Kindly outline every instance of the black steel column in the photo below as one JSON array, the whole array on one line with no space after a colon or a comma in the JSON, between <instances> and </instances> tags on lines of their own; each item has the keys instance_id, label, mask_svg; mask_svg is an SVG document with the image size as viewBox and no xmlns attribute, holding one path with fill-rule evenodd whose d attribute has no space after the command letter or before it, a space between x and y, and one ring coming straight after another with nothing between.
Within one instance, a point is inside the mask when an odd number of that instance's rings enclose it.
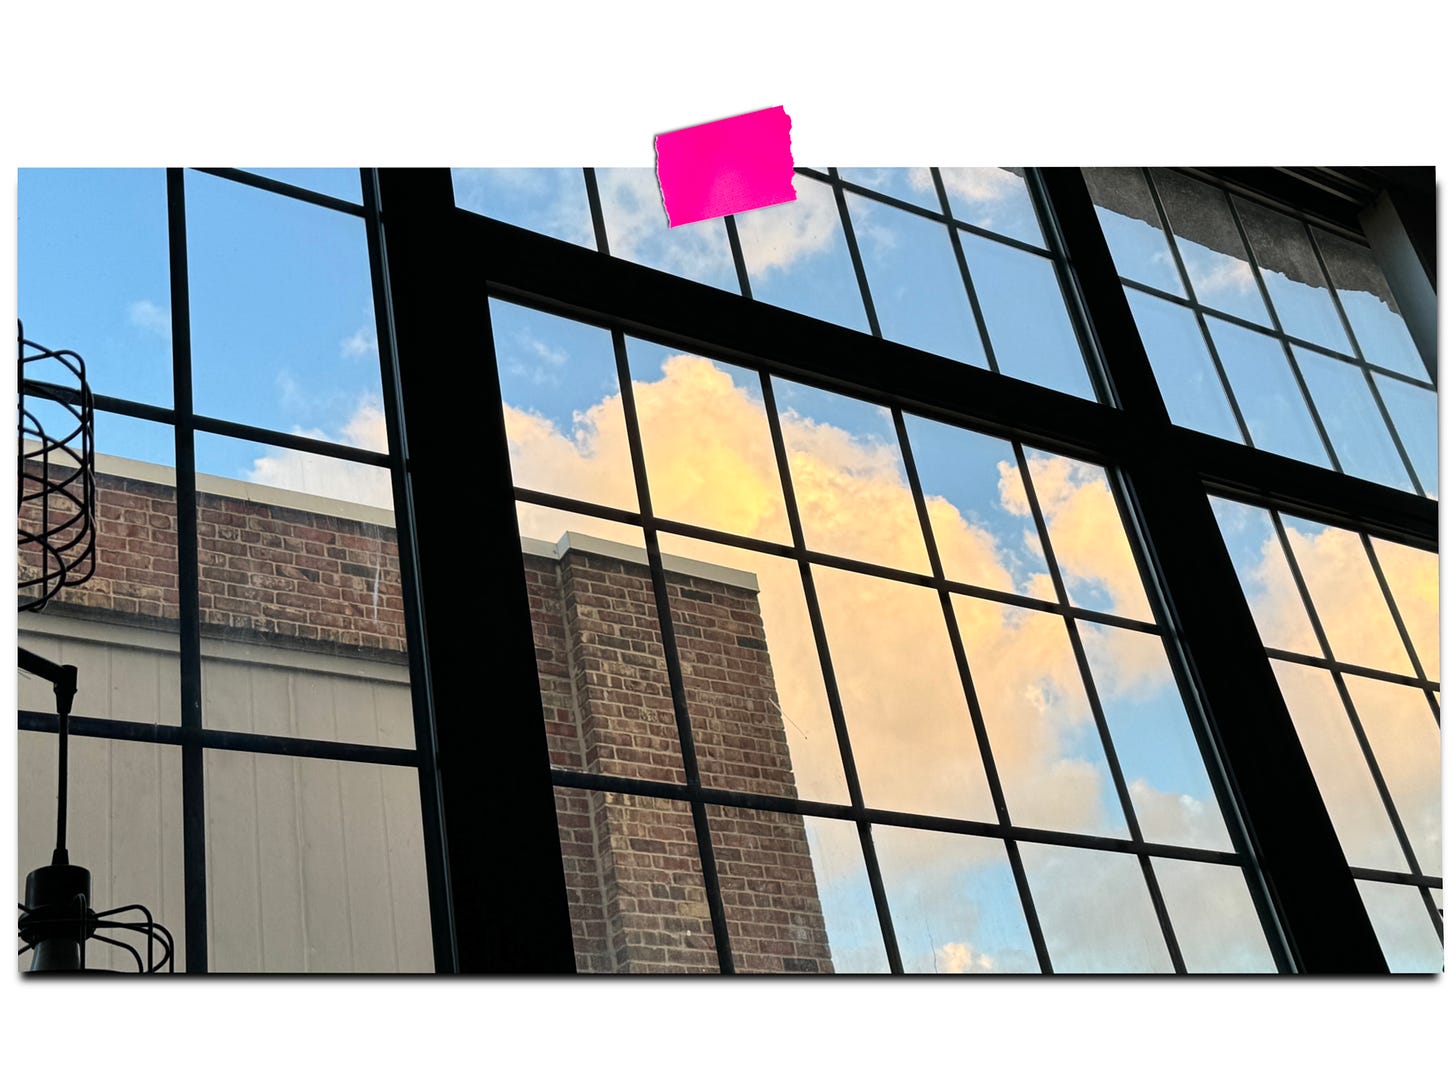
<instances>
[{"instance_id":1,"label":"black steel column","mask_svg":"<svg viewBox=\"0 0 1456 1091\"><path fill-rule=\"evenodd\" d=\"M1139 426L1121 465L1126 497L1166 594L1164 604L1213 726L1214 741L1248 826L1249 836L1297 968L1305 972L1357 973L1386 971L1387 966L1323 803L1207 498L1205 483L1170 423L1081 174L1075 168L1041 171L1043 192L1060 225L1068 256L1119 402Z\"/></svg>"},{"instance_id":2,"label":"black steel column","mask_svg":"<svg viewBox=\"0 0 1456 1091\"><path fill-rule=\"evenodd\" d=\"M413 508L447 865L458 965L460 972L574 972L574 957L525 579L486 298L487 254L467 249L450 229L454 205L449 171L388 169L379 172L380 212L385 240Z\"/></svg>"}]
</instances>

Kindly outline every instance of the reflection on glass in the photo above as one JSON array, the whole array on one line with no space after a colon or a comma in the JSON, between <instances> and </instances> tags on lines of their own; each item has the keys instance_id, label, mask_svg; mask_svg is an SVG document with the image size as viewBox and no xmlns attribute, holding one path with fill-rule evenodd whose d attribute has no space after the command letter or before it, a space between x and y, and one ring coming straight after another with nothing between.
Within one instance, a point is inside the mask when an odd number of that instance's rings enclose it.
<instances>
[{"instance_id":1,"label":"reflection on glass","mask_svg":"<svg viewBox=\"0 0 1456 1091\"><path fill-rule=\"evenodd\" d=\"M1298 221L1240 198L1233 199L1283 330L1286 334L1346 353L1353 351L1304 228Z\"/></svg>"},{"instance_id":2,"label":"reflection on glass","mask_svg":"<svg viewBox=\"0 0 1456 1091\"><path fill-rule=\"evenodd\" d=\"M1352 532L1284 515L1290 546L1334 655L1337 661L1413 675L1413 666L1401 640L1359 536Z\"/></svg>"},{"instance_id":3,"label":"reflection on glass","mask_svg":"<svg viewBox=\"0 0 1456 1091\"><path fill-rule=\"evenodd\" d=\"M387 470L299 452L274 450L224 437L208 437L205 460L199 435L199 463L222 473L197 475L199 599L203 627L203 717L208 728L405 747L414 745L402 589Z\"/></svg>"},{"instance_id":4,"label":"reflection on glass","mask_svg":"<svg viewBox=\"0 0 1456 1091\"><path fill-rule=\"evenodd\" d=\"M456 207L474 212L584 247L596 249L583 172L579 169L511 168L454 168L451 172Z\"/></svg>"},{"instance_id":5,"label":"reflection on glass","mask_svg":"<svg viewBox=\"0 0 1456 1091\"><path fill-rule=\"evenodd\" d=\"M832 940L847 935L878 939L878 929L872 902L866 918L863 902L828 898L833 883L851 889L851 896L868 886L853 824L820 822L840 828L842 836L832 838L854 853L835 854L833 865L848 866L848 874L833 875L826 870L830 862L811 854L813 843L806 830L807 821L798 815L709 805L707 812L724 911L737 973L820 973L843 972Z\"/></svg>"},{"instance_id":6,"label":"reflection on glass","mask_svg":"<svg viewBox=\"0 0 1456 1091\"><path fill-rule=\"evenodd\" d=\"M800 520L808 548L914 572L929 572L928 556L907 480L891 415L884 407L775 379L773 385Z\"/></svg>"},{"instance_id":7,"label":"reflection on glass","mask_svg":"<svg viewBox=\"0 0 1456 1091\"><path fill-rule=\"evenodd\" d=\"M1413 487L1363 373L1358 367L1321 354L1295 347L1293 351L1326 432L1345 473L1407 491Z\"/></svg>"},{"instance_id":8,"label":"reflection on glass","mask_svg":"<svg viewBox=\"0 0 1456 1091\"><path fill-rule=\"evenodd\" d=\"M844 803L849 799L797 562L680 536L662 535L660 540L700 770L704 784L735 790Z\"/></svg>"},{"instance_id":9,"label":"reflection on glass","mask_svg":"<svg viewBox=\"0 0 1456 1091\"><path fill-rule=\"evenodd\" d=\"M734 217L752 293L755 299L867 333L869 326L845 238L837 202L829 185L798 175L794 178L797 200L753 210Z\"/></svg>"},{"instance_id":10,"label":"reflection on glass","mask_svg":"<svg viewBox=\"0 0 1456 1091\"><path fill-rule=\"evenodd\" d=\"M1315 235L1335 290L1364 357L1367 361L1424 381L1430 378L1389 287L1371 251L1365 247L1317 229Z\"/></svg>"},{"instance_id":11,"label":"reflection on glass","mask_svg":"<svg viewBox=\"0 0 1456 1091\"><path fill-rule=\"evenodd\" d=\"M986 366L984 351L947 230L943 224L849 192L846 199L879 324L884 338L980 367Z\"/></svg>"},{"instance_id":12,"label":"reflection on glass","mask_svg":"<svg viewBox=\"0 0 1456 1091\"><path fill-rule=\"evenodd\" d=\"M1268 511L1216 497L1210 497L1211 505L1265 647L1319 656L1320 648Z\"/></svg>"},{"instance_id":13,"label":"reflection on glass","mask_svg":"<svg viewBox=\"0 0 1456 1091\"><path fill-rule=\"evenodd\" d=\"M1315 668L1275 661L1273 668L1327 810L1350 866L1400 871L1408 869L1375 784L1329 672Z\"/></svg>"},{"instance_id":14,"label":"reflection on glass","mask_svg":"<svg viewBox=\"0 0 1456 1091\"><path fill-rule=\"evenodd\" d=\"M417 770L413 768L210 750L204 752L207 907L209 969L215 972L430 972L434 968Z\"/></svg>"},{"instance_id":15,"label":"reflection on glass","mask_svg":"<svg viewBox=\"0 0 1456 1091\"><path fill-rule=\"evenodd\" d=\"M598 522L550 509L518 505L539 683L552 763L558 767L601 774L681 782L685 780L658 613L642 532L621 524L611 538L598 536ZM684 564L663 558L669 582L682 579Z\"/></svg>"},{"instance_id":16,"label":"reflection on glass","mask_svg":"<svg viewBox=\"0 0 1456 1091\"><path fill-rule=\"evenodd\" d=\"M1439 973L1444 969L1444 959L1441 940L1437 934L1418 888L1357 879L1357 886L1391 972L1398 973Z\"/></svg>"},{"instance_id":17,"label":"reflection on glass","mask_svg":"<svg viewBox=\"0 0 1456 1091\"><path fill-rule=\"evenodd\" d=\"M638 506L611 334L605 330L491 299L490 310L514 485L630 510Z\"/></svg>"},{"instance_id":18,"label":"reflection on glass","mask_svg":"<svg viewBox=\"0 0 1456 1091\"><path fill-rule=\"evenodd\" d=\"M1139 973L1172 972L1172 964L1138 859L1134 856L1023 842L1021 849L1038 914L1054 970L1059 973Z\"/></svg>"},{"instance_id":19,"label":"reflection on glass","mask_svg":"<svg viewBox=\"0 0 1456 1091\"><path fill-rule=\"evenodd\" d=\"M1191 973L1273 973L1277 969L1242 872L1237 868L1194 861L1154 858L1152 863L1186 969Z\"/></svg>"},{"instance_id":20,"label":"reflection on glass","mask_svg":"<svg viewBox=\"0 0 1456 1091\"><path fill-rule=\"evenodd\" d=\"M961 231L962 245L1000 372L1085 398L1095 398L1087 368L1050 260Z\"/></svg>"},{"instance_id":21,"label":"reflection on glass","mask_svg":"<svg viewBox=\"0 0 1456 1091\"><path fill-rule=\"evenodd\" d=\"M1017 825L1125 837L1127 829L1063 619L1059 616L955 595L955 613L1012 823Z\"/></svg>"},{"instance_id":22,"label":"reflection on glass","mask_svg":"<svg viewBox=\"0 0 1456 1091\"><path fill-rule=\"evenodd\" d=\"M807 816L804 820L815 871L835 972L841 974L889 973L890 966L863 860L863 853L856 826L849 823Z\"/></svg>"},{"instance_id":23,"label":"reflection on glass","mask_svg":"<svg viewBox=\"0 0 1456 1091\"><path fill-rule=\"evenodd\" d=\"M1039 967L1004 845L996 840L905 827L875 826L873 836L903 966L907 973L979 974L990 973L1036 973Z\"/></svg>"},{"instance_id":24,"label":"reflection on glass","mask_svg":"<svg viewBox=\"0 0 1456 1091\"><path fill-rule=\"evenodd\" d=\"M1129 618L1152 621L1152 615L1139 572L1104 469L1060 456L1027 450L1028 466L1058 565L1072 604Z\"/></svg>"},{"instance_id":25,"label":"reflection on glass","mask_svg":"<svg viewBox=\"0 0 1456 1091\"><path fill-rule=\"evenodd\" d=\"M633 379L633 394L645 460L653 513L658 517L781 542L790 540L783 490L763 404L760 380L757 373L629 338L628 351Z\"/></svg>"},{"instance_id":26,"label":"reflection on glass","mask_svg":"<svg viewBox=\"0 0 1456 1091\"><path fill-rule=\"evenodd\" d=\"M577 970L583 973L717 973L718 961L691 812L687 802L556 787L555 798Z\"/></svg>"},{"instance_id":27,"label":"reflection on glass","mask_svg":"<svg viewBox=\"0 0 1456 1091\"><path fill-rule=\"evenodd\" d=\"M185 971L185 903L183 885L181 747L102 739L72 735L69 741L67 846L71 863L91 870L92 906L98 911L134 904L145 905L173 937L175 970ZM17 884L23 897L25 876L33 869L50 864L56 841L58 766L58 740L55 734L21 731L17 740L18 770ZM136 961L124 951L93 939L85 945L87 968L135 971ZM79 676L82 695L102 682L81 663ZM22 646L54 660L54 652L26 634ZM34 957L30 951L20 956L19 967L28 970ZM55 708L48 684L44 686L51 713ZM22 709L25 704L26 676L21 676ZM176 702L177 681L173 678L170 689ZM141 920L134 912L120 919ZM146 958L144 937L140 952Z\"/></svg>"},{"instance_id":28,"label":"reflection on glass","mask_svg":"<svg viewBox=\"0 0 1456 1091\"><path fill-rule=\"evenodd\" d=\"M1241 443L1242 437L1205 341L1190 309L1129 288L1126 294L1171 420L1176 424Z\"/></svg>"},{"instance_id":29,"label":"reflection on glass","mask_svg":"<svg viewBox=\"0 0 1456 1091\"><path fill-rule=\"evenodd\" d=\"M1345 679L1351 699L1423 875L1441 876L1441 853L1440 745L1439 726L1421 690L1351 675Z\"/></svg>"},{"instance_id":30,"label":"reflection on glass","mask_svg":"<svg viewBox=\"0 0 1456 1091\"><path fill-rule=\"evenodd\" d=\"M1210 317L1208 327L1255 447L1328 468L1329 460L1280 342L1274 338Z\"/></svg>"},{"instance_id":31,"label":"reflection on glass","mask_svg":"<svg viewBox=\"0 0 1456 1091\"><path fill-rule=\"evenodd\" d=\"M1105 716L1144 838L1151 842L1227 850L1233 850L1206 769L1160 639L1154 635L1080 621L1079 626Z\"/></svg>"},{"instance_id":32,"label":"reflection on glass","mask_svg":"<svg viewBox=\"0 0 1456 1091\"><path fill-rule=\"evenodd\" d=\"M1376 374L1374 379L1408 456L1412 462L1425 494L1433 498L1437 496L1439 483L1437 439L1438 435L1437 396L1436 391Z\"/></svg>"},{"instance_id":33,"label":"reflection on glass","mask_svg":"<svg viewBox=\"0 0 1456 1091\"><path fill-rule=\"evenodd\" d=\"M320 194L356 203L362 203L360 170L351 168L246 168L247 172L299 187Z\"/></svg>"},{"instance_id":34,"label":"reflection on glass","mask_svg":"<svg viewBox=\"0 0 1456 1091\"><path fill-rule=\"evenodd\" d=\"M1435 553L1371 537L1381 571L1392 593L1403 624L1412 642L1427 679L1436 682L1440 681L1439 582L1439 558Z\"/></svg>"},{"instance_id":35,"label":"reflection on glass","mask_svg":"<svg viewBox=\"0 0 1456 1091\"><path fill-rule=\"evenodd\" d=\"M940 168L940 174L948 196L952 213L959 220L1041 247L1046 246L1021 168Z\"/></svg>"},{"instance_id":36,"label":"reflection on glass","mask_svg":"<svg viewBox=\"0 0 1456 1091\"><path fill-rule=\"evenodd\" d=\"M382 449L381 381L365 227L361 218L190 170L186 177L188 282L195 407L199 413L288 432L300 432L354 446Z\"/></svg>"},{"instance_id":37,"label":"reflection on glass","mask_svg":"<svg viewBox=\"0 0 1456 1091\"><path fill-rule=\"evenodd\" d=\"M170 281L165 171L159 170L85 169L23 169L19 171L18 208L18 314L27 338L54 350L75 350L86 362L88 380L94 392L165 406L172 405Z\"/></svg>"},{"instance_id":38,"label":"reflection on glass","mask_svg":"<svg viewBox=\"0 0 1456 1091\"><path fill-rule=\"evenodd\" d=\"M724 221L718 218L669 228L655 171L650 168L610 168L595 171L610 252L614 256L737 294L739 289Z\"/></svg>"},{"instance_id":39,"label":"reflection on glass","mask_svg":"<svg viewBox=\"0 0 1456 1091\"><path fill-rule=\"evenodd\" d=\"M991 821L995 815L938 597L927 588L816 566L814 578L843 710L866 803L870 807Z\"/></svg>"},{"instance_id":40,"label":"reflection on glass","mask_svg":"<svg viewBox=\"0 0 1456 1091\"><path fill-rule=\"evenodd\" d=\"M852 168L839 167L836 172L843 180L936 212L941 211L930 168Z\"/></svg>"},{"instance_id":41,"label":"reflection on glass","mask_svg":"<svg viewBox=\"0 0 1456 1091\"><path fill-rule=\"evenodd\" d=\"M905 424L942 567L947 579L1054 601L1055 595L1037 537L1011 443L966 429L907 415Z\"/></svg>"},{"instance_id":42,"label":"reflection on glass","mask_svg":"<svg viewBox=\"0 0 1456 1091\"><path fill-rule=\"evenodd\" d=\"M1141 170L1134 168L1083 168L1082 173L1095 206L1099 222L1120 276L1180 296L1187 296L1153 200Z\"/></svg>"},{"instance_id":43,"label":"reflection on glass","mask_svg":"<svg viewBox=\"0 0 1456 1091\"><path fill-rule=\"evenodd\" d=\"M1212 187L1181 174L1156 168L1152 173L1197 301L1202 304L1266 326L1271 324L1235 223L1222 193Z\"/></svg>"}]
</instances>

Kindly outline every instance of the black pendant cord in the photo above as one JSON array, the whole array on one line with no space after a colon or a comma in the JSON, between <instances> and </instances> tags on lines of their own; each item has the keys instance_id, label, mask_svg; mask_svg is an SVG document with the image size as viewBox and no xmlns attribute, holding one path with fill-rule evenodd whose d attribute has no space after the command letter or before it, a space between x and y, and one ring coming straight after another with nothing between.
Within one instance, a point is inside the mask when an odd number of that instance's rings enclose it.
<instances>
[{"instance_id":1,"label":"black pendant cord","mask_svg":"<svg viewBox=\"0 0 1456 1091\"><path fill-rule=\"evenodd\" d=\"M51 682L55 694L59 737L58 754L57 836L52 865L64 865L69 863L66 845L68 802L69 719L77 687L77 667L69 665L59 665L22 648L17 650L19 668Z\"/></svg>"}]
</instances>

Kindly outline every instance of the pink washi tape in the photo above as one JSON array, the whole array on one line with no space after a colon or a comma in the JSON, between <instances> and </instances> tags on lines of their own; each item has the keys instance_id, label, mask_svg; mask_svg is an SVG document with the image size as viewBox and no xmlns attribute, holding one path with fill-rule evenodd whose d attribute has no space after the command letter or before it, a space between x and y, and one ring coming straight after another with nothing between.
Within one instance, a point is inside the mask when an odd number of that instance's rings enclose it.
<instances>
[{"instance_id":1,"label":"pink washi tape","mask_svg":"<svg viewBox=\"0 0 1456 1091\"><path fill-rule=\"evenodd\" d=\"M670 226L677 226L795 200L790 135L791 120L781 105L656 136L658 178Z\"/></svg>"}]
</instances>

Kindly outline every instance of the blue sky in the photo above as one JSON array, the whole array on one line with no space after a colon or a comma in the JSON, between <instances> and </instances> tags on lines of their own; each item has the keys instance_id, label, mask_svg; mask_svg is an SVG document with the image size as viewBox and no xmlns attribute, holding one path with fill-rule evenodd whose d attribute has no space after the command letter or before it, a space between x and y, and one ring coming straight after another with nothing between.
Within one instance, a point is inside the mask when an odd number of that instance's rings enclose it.
<instances>
[{"instance_id":1,"label":"blue sky","mask_svg":"<svg viewBox=\"0 0 1456 1091\"><path fill-rule=\"evenodd\" d=\"M189 171L186 184L196 411L281 431L378 448L379 371L363 225L359 219ZM171 400L165 185L162 171L78 172L26 171L20 189L20 304L30 337L85 354L97 392L168 407ZM494 301L491 312L506 405L542 422L541 441L567 462L547 467L543 447L512 449L518 483L622 506L631 463L607 441L621 414L615 359L607 332ZM887 411L799 384L773 383L810 545L928 572ZM1018 487L1009 444L911 417L906 423L948 573L1001 571L1009 589L1046 598L1048 571ZM945 226L852 193L847 200L884 336L985 367L982 342ZM909 935L928 934L931 955L909 946L906 961L939 955L970 967L1023 968L1027 951L1004 860L955 838L891 883L892 910ZM1169 798L1216 809L1180 703L1155 638L1082 629L1127 778ZM1093 390L1049 260L963 231L959 236L998 359L1006 372L1089 398ZM739 218L753 292L769 302L863 331L868 328L834 201L821 183L799 178L802 200ZM738 289L721 220L668 230L648 171L601 171L604 214L612 252L734 292ZM1320 462L1287 364L1274 339L1214 320L1214 339L1258 444ZM1045 749L1022 757L1030 807L1039 770L1072 777L1091 807L1074 818L1040 815L1048 825L1115 833L1125 830L1090 715L1063 709L1049 672L1012 697L1058 722ZM460 204L584 246L592 241L579 171L456 172ZM763 423L758 379L736 368L671 371L674 350L631 339L628 362L643 399L688 396L694 383L725 376L719 408ZM1210 365L1167 304L1136 304L1160 376L1177 376L1179 359L1196 359L1196 377L1178 388L1180 422L1228 434L1229 417L1199 408L1212 389ZM1007 172L946 172L947 191L958 216L1042 246L1025 186ZM1389 456L1340 397L1350 366L1326 357L1336 369L1329 385L1312 382L1354 470L1391 477ZM1117 260L1168 287L1166 243L1138 221L1103 216ZM1143 616L1115 570L1060 557L1074 602ZM105 415L98 424L99 450L169 464L169 429ZM259 445L198 435L200 471L260 481L265 459L294 458ZM957 733L968 793L986 791L953 666L938 673L948 715L934 730ZM1254 316L1247 289L1223 257L1186 244L1185 257L1208 277L1208 302ZM990 622L1001 643L966 644L1015 658L1018 632L1061 620L997 607ZM825 872L827 913L847 922L864 912L863 889L851 872ZM919 171L846 173L918 204L934 201ZM269 171L274 177L357 201L356 173ZM950 663L943 618L930 606L914 623L921 658ZM897 745L875 693L865 693L851 735ZM1400 366L1399 339L1378 312L1356 309L1394 368ZM698 492L663 487L664 503L698 504L725 489L709 475ZM1426 403L1402 389L1390 402L1399 427L1422 419ZM654 481L682 468L666 431L658 453L647 452ZM1282 318L1312 307L1305 292L1271 288ZM1165 826L1139 802L1139 818L1174 837L1206 836L1205 826ZM345 494L371 472L313 478ZM765 429L755 432L753 466L770 461ZM1106 487L1079 470L1070 479L1072 492ZM894 538L866 537L861 529L890 522L895 511ZM973 675L995 680L1001 661L973 662ZM1049 482L1068 470L1031 452ZM1053 522L1054 547L1085 548ZM848 663L853 626L841 625L837 639ZM910 668L890 658L879 663L887 678ZM1014 718L1004 727L1011 751L1021 746ZM887 847L910 834L882 830ZM853 617L848 600L825 611Z\"/></svg>"}]
</instances>

